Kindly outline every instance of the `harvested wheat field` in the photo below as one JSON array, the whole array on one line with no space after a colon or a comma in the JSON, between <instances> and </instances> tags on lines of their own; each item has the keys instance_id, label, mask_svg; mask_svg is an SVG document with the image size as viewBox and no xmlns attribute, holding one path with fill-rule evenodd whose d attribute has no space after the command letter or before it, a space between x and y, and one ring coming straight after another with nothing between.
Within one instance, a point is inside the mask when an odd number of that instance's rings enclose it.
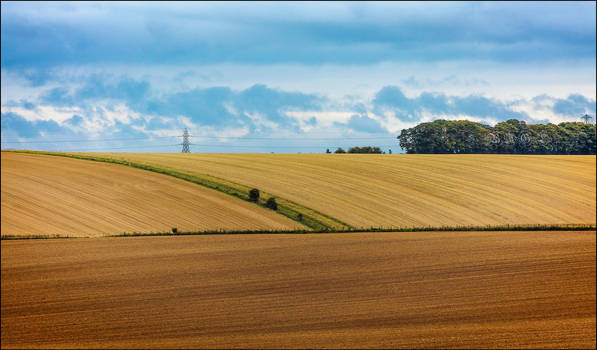
<instances>
[{"instance_id":1,"label":"harvested wheat field","mask_svg":"<svg viewBox=\"0 0 597 350\"><path fill-rule=\"evenodd\" d=\"M347 348L494 347L503 348L595 348L596 304L596 235L595 231L463 232L236 235L2 241L2 283L1 288L2 348L109 348Z\"/></svg>"},{"instance_id":2,"label":"harvested wheat field","mask_svg":"<svg viewBox=\"0 0 597 350\"><path fill-rule=\"evenodd\" d=\"M301 225L274 212L206 188L168 176L117 165L51 156L1 152L1 235L50 235L93 236L131 232L168 232L175 226L178 230L257 229L279 230L301 228Z\"/></svg>"},{"instance_id":3,"label":"harvested wheat field","mask_svg":"<svg viewBox=\"0 0 597 350\"><path fill-rule=\"evenodd\" d=\"M356 227L435 226L478 225L595 223L596 201L596 156L477 155L394 155L348 154L150 154L104 153L95 155L124 159L201 174L207 174L259 189L296 202Z\"/></svg>"}]
</instances>

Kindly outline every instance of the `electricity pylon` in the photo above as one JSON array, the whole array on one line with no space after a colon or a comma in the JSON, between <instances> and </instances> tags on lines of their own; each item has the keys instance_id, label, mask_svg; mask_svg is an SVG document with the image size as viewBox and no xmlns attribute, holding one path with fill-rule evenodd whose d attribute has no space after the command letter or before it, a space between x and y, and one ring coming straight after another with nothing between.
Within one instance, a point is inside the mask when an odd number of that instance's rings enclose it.
<instances>
[{"instance_id":1,"label":"electricity pylon","mask_svg":"<svg viewBox=\"0 0 597 350\"><path fill-rule=\"evenodd\" d=\"M186 127L183 133L182 149L182 153L190 153L190 147L189 134L187 129Z\"/></svg>"}]
</instances>

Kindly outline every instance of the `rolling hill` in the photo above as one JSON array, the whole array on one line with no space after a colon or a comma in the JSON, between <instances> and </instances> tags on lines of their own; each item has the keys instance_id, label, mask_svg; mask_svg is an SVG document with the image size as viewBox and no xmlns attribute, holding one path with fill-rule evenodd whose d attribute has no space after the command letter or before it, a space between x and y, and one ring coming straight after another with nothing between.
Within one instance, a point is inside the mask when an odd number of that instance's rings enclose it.
<instances>
[{"instance_id":1,"label":"rolling hill","mask_svg":"<svg viewBox=\"0 0 597 350\"><path fill-rule=\"evenodd\" d=\"M482 225L595 223L596 177L595 156L462 155L437 155L283 154L206 154L92 153L93 156L108 157L142 163L197 175L206 174L214 179L254 187L278 197L292 201L357 228L388 227Z\"/></svg>"},{"instance_id":2,"label":"rolling hill","mask_svg":"<svg viewBox=\"0 0 597 350\"><path fill-rule=\"evenodd\" d=\"M169 232L174 226L180 231L190 230L197 231L224 229L229 230L284 230L304 228L300 224L274 212L212 190L172 177L118 165L42 155L1 152L1 235L47 235L96 236L137 232Z\"/></svg>"}]
</instances>

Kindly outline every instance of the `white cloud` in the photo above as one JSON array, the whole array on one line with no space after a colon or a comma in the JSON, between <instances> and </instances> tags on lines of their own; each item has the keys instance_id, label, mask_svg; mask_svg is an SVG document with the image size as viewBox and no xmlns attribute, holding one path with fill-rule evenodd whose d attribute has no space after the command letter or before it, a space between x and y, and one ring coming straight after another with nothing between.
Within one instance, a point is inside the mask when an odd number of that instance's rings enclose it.
<instances>
[{"instance_id":1,"label":"white cloud","mask_svg":"<svg viewBox=\"0 0 597 350\"><path fill-rule=\"evenodd\" d=\"M545 96L539 96L541 97L531 100L520 100L510 106L511 109L518 112L525 112L528 116L534 120L539 121L549 120L552 123L557 124L563 122L580 121L579 116L565 116L553 112L552 108L555 104L555 100L553 97Z\"/></svg>"},{"instance_id":2,"label":"white cloud","mask_svg":"<svg viewBox=\"0 0 597 350\"><path fill-rule=\"evenodd\" d=\"M266 116L258 112L252 112L254 113L247 112L243 113L252 121L256 128L256 131L259 132L263 130L262 128L267 128L275 130L280 126L276 123L269 120L268 120Z\"/></svg>"},{"instance_id":3,"label":"white cloud","mask_svg":"<svg viewBox=\"0 0 597 350\"><path fill-rule=\"evenodd\" d=\"M32 109L20 107L4 106L1 107L1 113L14 113L19 115L29 121L35 121L39 120L48 121L54 121L61 124L66 120L72 118L74 115L81 114L82 110L78 107L59 107L46 105L38 106Z\"/></svg>"},{"instance_id":4,"label":"white cloud","mask_svg":"<svg viewBox=\"0 0 597 350\"><path fill-rule=\"evenodd\" d=\"M140 114L130 109L126 106L122 104L110 108L102 107L98 107L101 108L106 119L112 122L117 121L124 124L128 124L132 122L132 120L141 118Z\"/></svg>"},{"instance_id":5,"label":"white cloud","mask_svg":"<svg viewBox=\"0 0 597 350\"><path fill-rule=\"evenodd\" d=\"M288 111L284 113L289 117L294 118L304 122L314 117L317 119L317 123L326 126L332 125L335 122L339 122L343 123L349 120L351 116L356 114L355 111L341 111L329 110L327 111Z\"/></svg>"},{"instance_id":6,"label":"white cloud","mask_svg":"<svg viewBox=\"0 0 597 350\"><path fill-rule=\"evenodd\" d=\"M382 118L371 113L370 117L373 116L377 117L378 122L386 129L391 133L395 133L395 134L399 133L403 129L405 129L413 127L420 123L420 121L412 122L407 122L396 118L393 114L389 114Z\"/></svg>"},{"instance_id":7,"label":"white cloud","mask_svg":"<svg viewBox=\"0 0 597 350\"><path fill-rule=\"evenodd\" d=\"M177 120L186 127L192 129L197 127L197 124L193 123L189 117L183 116L177 116L175 119Z\"/></svg>"}]
</instances>

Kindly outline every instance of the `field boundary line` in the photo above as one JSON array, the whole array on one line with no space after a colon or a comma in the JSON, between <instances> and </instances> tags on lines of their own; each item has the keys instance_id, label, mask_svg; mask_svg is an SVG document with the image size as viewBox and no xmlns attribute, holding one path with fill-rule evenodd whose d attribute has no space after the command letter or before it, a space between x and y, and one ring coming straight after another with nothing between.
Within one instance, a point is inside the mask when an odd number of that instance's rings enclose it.
<instances>
[{"instance_id":1,"label":"field boundary line","mask_svg":"<svg viewBox=\"0 0 597 350\"><path fill-rule=\"evenodd\" d=\"M108 237L124 237L147 236L175 236L198 235L217 235L240 234L322 234L345 233L405 232L458 232L481 231L497 231L504 232L527 231L590 231L597 230L597 224L522 224L520 225L496 225L476 226L472 225L464 226L447 226L391 227L385 228L381 227L363 228L357 228L334 230L230 230L211 230L191 232L179 232L175 233L167 232L141 233L133 232L107 236Z\"/></svg>"},{"instance_id":2,"label":"field boundary line","mask_svg":"<svg viewBox=\"0 0 597 350\"><path fill-rule=\"evenodd\" d=\"M235 183L228 180L205 174L196 174L165 167L142 163L133 162L123 159L93 156L92 155L45 151L23 150L2 150L2 152L8 152L56 156L85 160L116 164L167 175L208 188L250 202L267 209L266 204L267 200L271 197L275 198L277 203L277 208L276 212L310 228L315 231L325 231L349 229L355 228L337 219L310 208L298 203L274 195L260 190L261 195L257 203L249 200L249 193L251 187Z\"/></svg>"},{"instance_id":3,"label":"field boundary line","mask_svg":"<svg viewBox=\"0 0 597 350\"><path fill-rule=\"evenodd\" d=\"M476 226L472 225L466 226L437 226L373 228L357 228L337 230L230 230L213 230L181 232L174 233L170 232L154 232L146 233L138 232L126 233L96 237L84 237L52 235L2 235L1 240L55 239L80 238L98 238L121 237L167 236L222 235L249 234L327 234L350 233L390 233L394 232L398 233L403 232L467 232L474 231L481 232L485 231L500 232L533 231L593 231L597 230L597 224L530 224L522 225L496 225Z\"/></svg>"},{"instance_id":4,"label":"field boundary line","mask_svg":"<svg viewBox=\"0 0 597 350\"><path fill-rule=\"evenodd\" d=\"M89 238L87 237L70 236L66 235L64 236L56 234L48 235L13 235L7 234L9 235L1 235L0 239L3 240L19 240L40 239L61 239L82 238Z\"/></svg>"}]
</instances>

